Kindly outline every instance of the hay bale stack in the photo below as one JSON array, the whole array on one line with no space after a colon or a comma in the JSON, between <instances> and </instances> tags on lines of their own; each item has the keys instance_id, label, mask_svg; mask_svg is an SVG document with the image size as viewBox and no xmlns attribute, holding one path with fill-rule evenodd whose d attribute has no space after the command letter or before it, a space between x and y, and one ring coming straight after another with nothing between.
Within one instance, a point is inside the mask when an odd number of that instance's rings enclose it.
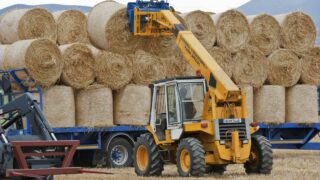
<instances>
[{"instance_id":1,"label":"hay bale stack","mask_svg":"<svg viewBox=\"0 0 320 180\"><path fill-rule=\"evenodd\" d=\"M239 86L244 93L246 94L247 110L247 116L246 118L250 121L248 122L253 122L253 116L254 112L253 111L254 107L253 96L253 88L252 86L244 85L239 85Z\"/></svg>"},{"instance_id":2,"label":"hay bale stack","mask_svg":"<svg viewBox=\"0 0 320 180\"><path fill-rule=\"evenodd\" d=\"M250 24L250 39L249 44L250 44L256 47L260 50L266 55L270 54L275 50L279 48L280 48L280 26L276 19L272 16L266 14L262 14L260 15L252 16L248 16L247 18Z\"/></svg>"},{"instance_id":3,"label":"hay bale stack","mask_svg":"<svg viewBox=\"0 0 320 180\"><path fill-rule=\"evenodd\" d=\"M97 79L97 82L106 86L112 89L113 90L117 90L123 87L129 83L132 79L133 70L132 67L132 59L128 58L127 56L123 56L119 54L103 51L97 56L95 64L95 71Z\"/></svg>"},{"instance_id":4,"label":"hay bale stack","mask_svg":"<svg viewBox=\"0 0 320 180\"><path fill-rule=\"evenodd\" d=\"M316 86L308 85L295 85L295 86L288 88L286 94L286 122L301 123L315 123L319 122L318 115L318 101L317 88Z\"/></svg>"},{"instance_id":5,"label":"hay bale stack","mask_svg":"<svg viewBox=\"0 0 320 180\"><path fill-rule=\"evenodd\" d=\"M62 11L58 11L53 14L55 19L57 23L57 40L58 44L62 45L63 44L68 44L77 42L84 43L88 42L87 25L87 18L81 11L75 10L64 10Z\"/></svg>"},{"instance_id":6,"label":"hay bale stack","mask_svg":"<svg viewBox=\"0 0 320 180\"><path fill-rule=\"evenodd\" d=\"M276 123L276 124L285 122L285 88L281 86L273 85L265 85L260 88L255 90L254 93L254 119L256 122L265 123Z\"/></svg>"},{"instance_id":7,"label":"hay bale stack","mask_svg":"<svg viewBox=\"0 0 320 180\"><path fill-rule=\"evenodd\" d=\"M302 82L308 84L320 86L320 47L314 47L306 52L302 57L302 67L301 78L300 78Z\"/></svg>"},{"instance_id":8,"label":"hay bale stack","mask_svg":"<svg viewBox=\"0 0 320 180\"><path fill-rule=\"evenodd\" d=\"M247 45L249 38L250 31L249 26L249 24L245 16L240 12L236 10L228 10L227 12L212 15L211 17L212 17L217 29L217 44L220 46L225 48L231 52L234 53L243 48Z\"/></svg>"},{"instance_id":9,"label":"hay bale stack","mask_svg":"<svg viewBox=\"0 0 320 180\"><path fill-rule=\"evenodd\" d=\"M90 48L88 48L86 44L78 43L74 43L72 44L62 45L58 47L61 51L62 55L62 59L64 63L61 79L64 84L71 86L76 89L86 88L87 87L94 82L95 77L94 70L94 58Z\"/></svg>"},{"instance_id":10,"label":"hay bale stack","mask_svg":"<svg viewBox=\"0 0 320 180\"><path fill-rule=\"evenodd\" d=\"M77 123L76 121L77 126L86 127L110 127L114 125L113 120L113 100L112 93L111 89L104 87L100 85L90 85L87 89L79 91L76 96L76 113Z\"/></svg>"},{"instance_id":11,"label":"hay bale stack","mask_svg":"<svg viewBox=\"0 0 320 180\"><path fill-rule=\"evenodd\" d=\"M268 59L270 63L270 69L267 80L270 84L283 86L288 87L295 85L298 81L300 77L301 74L302 62L294 52L290 50L282 49L281 49L274 51L268 58Z\"/></svg>"},{"instance_id":12,"label":"hay bale stack","mask_svg":"<svg viewBox=\"0 0 320 180\"><path fill-rule=\"evenodd\" d=\"M6 68L4 66L5 55L6 51L7 45L0 45L0 70L5 70Z\"/></svg>"},{"instance_id":13,"label":"hay bale stack","mask_svg":"<svg viewBox=\"0 0 320 180\"><path fill-rule=\"evenodd\" d=\"M258 87L262 86L266 79L268 74L269 68L269 63L263 53L255 47L251 46L248 46L244 49L243 49L236 53L236 54L233 58L234 62L233 79L234 80L236 84L250 85L254 87Z\"/></svg>"},{"instance_id":14,"label":"hay bale stack","mask_svg":"<svg viewBox=\"0 0 320 180\"><path fill-rule=\"evenodd\" d=\"M192 31L197 38L206 49L209 49L213 47L215 43L216 39L216 28L214 23L209 13L204 12L199 10L195 11L193 11L188 13L182 14L181 13L181 17L184 19L188 29Z\"/></svg>"},{"instance_id":15,"label":"hay bale stack","mask_svg":"<svg viewBox=\"0 0 320 180\"><path fill-rule=\"evenodd\" d=\"M121 54L127 54L134 53L141 45L141 47L145 45L139 37L134 36L129 30L129 25L127 15L126 6L113 1L104 1L94 6L89 13L88 18L87 27L90 39L95 46L105 50Z\"/></svg>"},{"instance_id":16,"label":"hay bale stack","mask_svg":"<svg viewBox=\"0 0 320 180\"><path fill-rule=\"evenodd\" d=\"M40 85L44 87L48 87L54 84L59 78L61 74L63 66L63 63L61 59L61 55L59 49L56 44L49 40L45 39L35 39L31 40L26 40L18 41L7 47L4 61L3 65L7 70L9 69L26 68L33 79ZM26 77L20 77L20 79L24 79Z\"/></svg>"},{"instance_id":17,"label":"hay bale stack","mask_svg":"<svg viewBox=\"0 0 320 180\"><path fill-rule=\"evenodd\" d=\"M154 81L164 78L165 74L164 75L165 71L162 64L161 63L159 57L141 50L138 50L135 54L133 58L133 82L136 84L143 85L147 85L153 82Z\"/></svg>"},{"instance_id":18,"label":"hay bale stack","mask_svg":"<svg viewBox=\"0 0 320 180\"><path fill-rule=\"evenodd\" d=\"M217 62L226 73L229 77L232 77L232 75L234 67L234 61L232 57L230 52L227 50L223 48L219 47L212 47L214 48L210 48L208 51L210 54Z\"/></svg>"},{"instance_id":19,"label":"hay bale stack","mask_svg":"<svg viewBox=\"0 0 320 180\"><path fill-rule=\"evenodd\" d=\"M122 89L116 92L114 102L114 118L115 124L120 125L147 125L147 124L149 120L149 114L151 103L151 92L150 87L131 84L129 84Z\"/></svg>"},{"instance_id":20,"label":"hay bale stack","mask_svg":"<svg viewBox=\"0 0 320 180\"><path fill-rule=\"evenodd\" d=\"M44 38L49 39L56 42L57 36L57 27L54 18L50 12L45 9L39 8L34 8L32 9L16 9L11 11L4 14L0 22L0 32L2 39L1 41L6 44L10 44L15 42L19 40L31 39L40 38Z\"/></svg>"},{"instance_id":21,"label":"hay bale stack","mask_svg":"<svg viewBox=\"0 0 320 180\"><path fill-rule=\"evenodd\" d=\"M74 93L72 88L67 86L53 86L47 89L44 89L43 96L43 111L45 115L45 116L49 122L53 127L74 127L75 125L75 108Z\"/></svg>"},{"instance_id":22,"label":"hay bale stack","mask_svg":"<svg viewBox=\"0 0 320 180\"><path fill-rule=\"evenodd\" d=\"M313 47L317 36L316 27L313 21L309 15L305 14L302 12L292 12L294 13L287 14L283 14L275 16L275 17L281 26L281 46L287 49L291 49L297 52L302 52L308 50L308 49Z\"/></svg>"},{"instance_id":23,"label":"hay bale stack","mask_svg":"<svg viewBox=\"0 0 320 180\"><path fill-rule=\"evenodd\" d=\"M163 66L165 73L164 73L166 78L170 78L182 76L184 75L187 67L187 63L186 60L184 60L182 56L178 55L177 56L173 56L164 58L160 58L161 63Z\"/></svg>"}]
</instances>

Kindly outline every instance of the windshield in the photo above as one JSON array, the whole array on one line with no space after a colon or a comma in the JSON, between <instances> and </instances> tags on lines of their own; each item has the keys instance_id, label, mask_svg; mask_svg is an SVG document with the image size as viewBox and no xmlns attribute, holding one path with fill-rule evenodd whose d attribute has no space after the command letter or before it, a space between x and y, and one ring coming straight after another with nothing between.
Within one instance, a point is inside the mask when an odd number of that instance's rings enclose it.
<instances>
[{"instance_id":1,"label":"windshield","mask_svg":"<svg viewBox=\"0 0 320 180\"><path fill-rule=\"evenodd\" d=\"M181 101L182 111L182 116L184 121L189 121L202 120L203 105L204 95L203 82L198 82L200 83L179 83L178 88L179 86L179 93Z\"/></svg>"}]
</instances>

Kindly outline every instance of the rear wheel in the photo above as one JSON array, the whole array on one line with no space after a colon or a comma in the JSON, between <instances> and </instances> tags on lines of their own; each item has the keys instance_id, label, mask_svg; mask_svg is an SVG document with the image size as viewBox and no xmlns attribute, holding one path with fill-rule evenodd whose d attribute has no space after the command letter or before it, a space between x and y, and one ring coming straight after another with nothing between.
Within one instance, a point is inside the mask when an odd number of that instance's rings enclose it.
<instances>
[{"instance_id":1,"label":"rear wheel","mask_svg":"<svg viewBox=\"0 0 320 180\"><path fill-rule=\"evenodd\" d=\"M273 158L272 154L273 154L270 142L263 136L257 135L256 136L252 136L252 141L251 150L250 154L249 159L244 165L247 174L254 174L252 173L259 174L270 174L272 169L273 162Z\"/></svg>"},{"instance_id":2,"label":"rear wheel","mask_svg":"<svg viewBox=\"0 0 320 180\"><path fill-rule=\"evenodd\" d=\"M176 154L177 162L177 166L179 175L184 177L191 176L200 177L201 175L202 177L205 172L205 161L204 152L205 154L203 147L200 142L200 141L195 138L185 138L180 141L177 151L177 156Z\"/></svg>"},{"instance_id":3,"label":"rear wheel","mask_svg":"<svg viewBox=\"0 0 320 180\"><path fill-rule=\"evenodd\" d=\"M159 149L154 140L154 139L151 134L147 133L140 136L135 144L134 151L134 165L136 174L140 176L159 176L162 174L163 168L163 161Z\"/></svg>"},{"instance_id":4,"label":"rear wheel","mask_svg":"<svg viewBox=\"0 0 320 180\"><path fill-rule=\"evenodd\" d=\"M132 165L133 161L132 154L133 156L133 148L131 144L126 139L118 137L111 141L111 142L108 148L107 157L108 165L111 167L120 168L124 167L128 167Z\"/></svg>"},{"instance_id":5,"label":"rear wheel","mask_svg":"<svg viewBox=\"0 0 320 180\"><path fill-rule=\"evenodd\" d=\"M206 168L206 173L210 174L214 174L223 175L226 170L227 165L208 165Z\"/></svg>"}]
</instances>

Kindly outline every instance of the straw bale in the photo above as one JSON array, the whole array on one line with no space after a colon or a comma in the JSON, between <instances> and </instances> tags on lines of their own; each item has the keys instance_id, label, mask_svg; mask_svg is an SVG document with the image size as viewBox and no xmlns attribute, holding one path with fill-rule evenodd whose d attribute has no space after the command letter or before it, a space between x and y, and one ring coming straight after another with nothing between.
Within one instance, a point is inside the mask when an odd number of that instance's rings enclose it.
<instances>
[{"instance_id":1,"label":"straw bale","mask_svg":"<svg viewBox=\"0 0 320 180\"><path fill-rule=\"evenodd\" d=\"M258 89L255 89L254 94L254 121L262 123L284 123L285 121L285 88L281 86L275 85L265 85Z\"/></svg>"},{"instance_id":2,"label":"straw bale","mask_svg":"<svg viewBox=\"0 0 320 180\"><path fill-rule=\"evenodd\" d=\"M318 115L318 100L317 87L312 85L295 85L295 86L288 88L286 94L286 122L301 123L315 123L319 122Z\"/></svg>"},{"instance_id":3,"label":"straw bale","mask_svg":"<svg viewBox=\"0 0 320 180\"><path fill-rule=\"evenodd\" d=\"M268 57L268 59L270 63L270 69L267 80L270 84L277 85L281 85L287 87L289 87L295 85L298 81L300 77L301 73L302 66L302 62L294 52L290 50L284 49L280 49L275 51Z\"/></svg>"},{"instance_id":4,"label":"straw bale","mask_svg":"<svg viewBox=\"0 0 320 180\"><path fill-rule=\"evenodd\" d=\"M9 44L19 40L30 39L40 38L44 38L49 39L56 42L57 36L57 27L54 18L50 12L45 9L39 8L35 8L31 9L16 9L8 12L4 14L0 22L0 32L2 39L2 43Z\"/></svg>"},{"instance_id":5,"label":"straw bale","mask_svg":"<svg viewBox=\"0 0 320 180\"><path fill-rule=\"evenodd\" d=\"M4 64L5 56L7 45L0 45L0 70L5 70Z\"/></svg>"},{"instance_id":6,"label":"straw bale","mask_svg":"<svg viewBox=\"0 0 320 180\"><path fill-rule=\"evenodd\" d=\"M87 89L79 91L76 96L76 113L77 123L76 121L77 126L86 127L110 127L114 125L113 120L113 103L112 90L108 88L104 87L100 85L90 85Z\"/></svg>"},{"instance_id":7,"label":"straw bale","mask_svg":"<svg viewBox=\"0 0 320 180\"><path fill-rule=\"evenodd\" d=\"M64 63L61 79L64 84L71 86L76 89L86 88L87 87L94 82L95 77L94 70L94 58L90 48L88 48L86 44L78 43L71 43L73 44L68 44L59 46L60 49L62 53L62 59Z\"/></svg>"},{"instance_id":8,"label":"straw bale","mask_svg":"<svg viewBox=\"0 0 320 180\"><path fill-rule=\"evenodd\" d=\"M45 116L49 122L53 127L74 127L75 125L75 106L74 93L72 88L67 86L53 86L47 89L44 89L43 96L43 111Z\"/></svg>"},{"instance_id":9,"label":"straw bale","mask_svg":"<svg viewBox=\"0 0 320 180\"><path fill-rule=\"evenodd\" d=\"M188 65L186 61L182 56L178 55L177 56L173 56L164 58L160 58L160 61L163 66L164 70L164 73L166 78L170 78L184 76L187 66Z\"/></svg>"},{"instance_id":10,"label":"straw bale","mask_svg":"<svg viewBox=\"0 0 320 180\"><path fill-rule=\"evenodd\" d=\"M219 47L213 47L208 50L208 51L211 56L215 59L220 66L226 73L229 77L232 77L232 75L234 67L234 61L232 57L230 52L227 50L223 48Z\"/></svg>"},{"instance_id":11,"label":"straw bale","mask_svg":"<svg viewBox=\"0 0 320 180\"><path fill-rule=\"evenodd\" d=\"M131 84L129 84L122 89L116 92L115 96L114 105L114 116L115 124L120 125L147 125L147 124L149 120L149 114L151 103L151 92L149 87Z\"/></svg>"},{"instance_id":12,"label":"straw bale","mask_svg":"<svg viewBox=\"0 0 320 180\"><path fill-rule=\"evenodd\" d=\"M253 88L252 86L244 85L239 85L239 86L244 93L246 94L247 110L247 116L246 118L250 121L248 122L253 122L253 113L254 115L253 109L254 105L253 98Z\"/></svg>"},{"instance_id":13,"label":"straw bale","mask_svg":"<svg viewBox=\"0 0 320 180\"><path fill-rule=\"evenodd\" d=\"M320 86L320 47L314 47L304 54L302 58L302 69L301 78L300 78L303 83Z\"/></svg>"},{"instance_id":14,"label":"straw bale","mask_svg":"<svg viewBox=\"0 0 320 180\"><path fill-rule=\"evenodd\" d=\"M68 44L77 42L81 42L83 43L88 42L87 23L87 18L81 11L75 10L65 10L61 11L58 11L54 13L53 14L57 24L57 40L58 44L62 45L63 44Z\"/></svg>"}]
</instances>

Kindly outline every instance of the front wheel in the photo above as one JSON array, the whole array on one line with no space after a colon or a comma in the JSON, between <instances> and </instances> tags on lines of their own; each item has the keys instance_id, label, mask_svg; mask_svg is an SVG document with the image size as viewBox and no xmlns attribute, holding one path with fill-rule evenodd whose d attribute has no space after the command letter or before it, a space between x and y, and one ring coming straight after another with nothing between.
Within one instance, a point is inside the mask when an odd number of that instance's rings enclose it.
<instances>
[{"instance_id":1,"label":"front wheel","mask_svg":"<svg viewBox=\"0 0 320 180\"><path fill-rule=\"evenodd\" d=\"M273 154L270 142L263 136L259 135L255 135L257 136L252 136L252 142L250 154L249 159L244 165L246 173L249 174L270 174L272 169L273 161Z\"/></svg>"}]
</instances>

